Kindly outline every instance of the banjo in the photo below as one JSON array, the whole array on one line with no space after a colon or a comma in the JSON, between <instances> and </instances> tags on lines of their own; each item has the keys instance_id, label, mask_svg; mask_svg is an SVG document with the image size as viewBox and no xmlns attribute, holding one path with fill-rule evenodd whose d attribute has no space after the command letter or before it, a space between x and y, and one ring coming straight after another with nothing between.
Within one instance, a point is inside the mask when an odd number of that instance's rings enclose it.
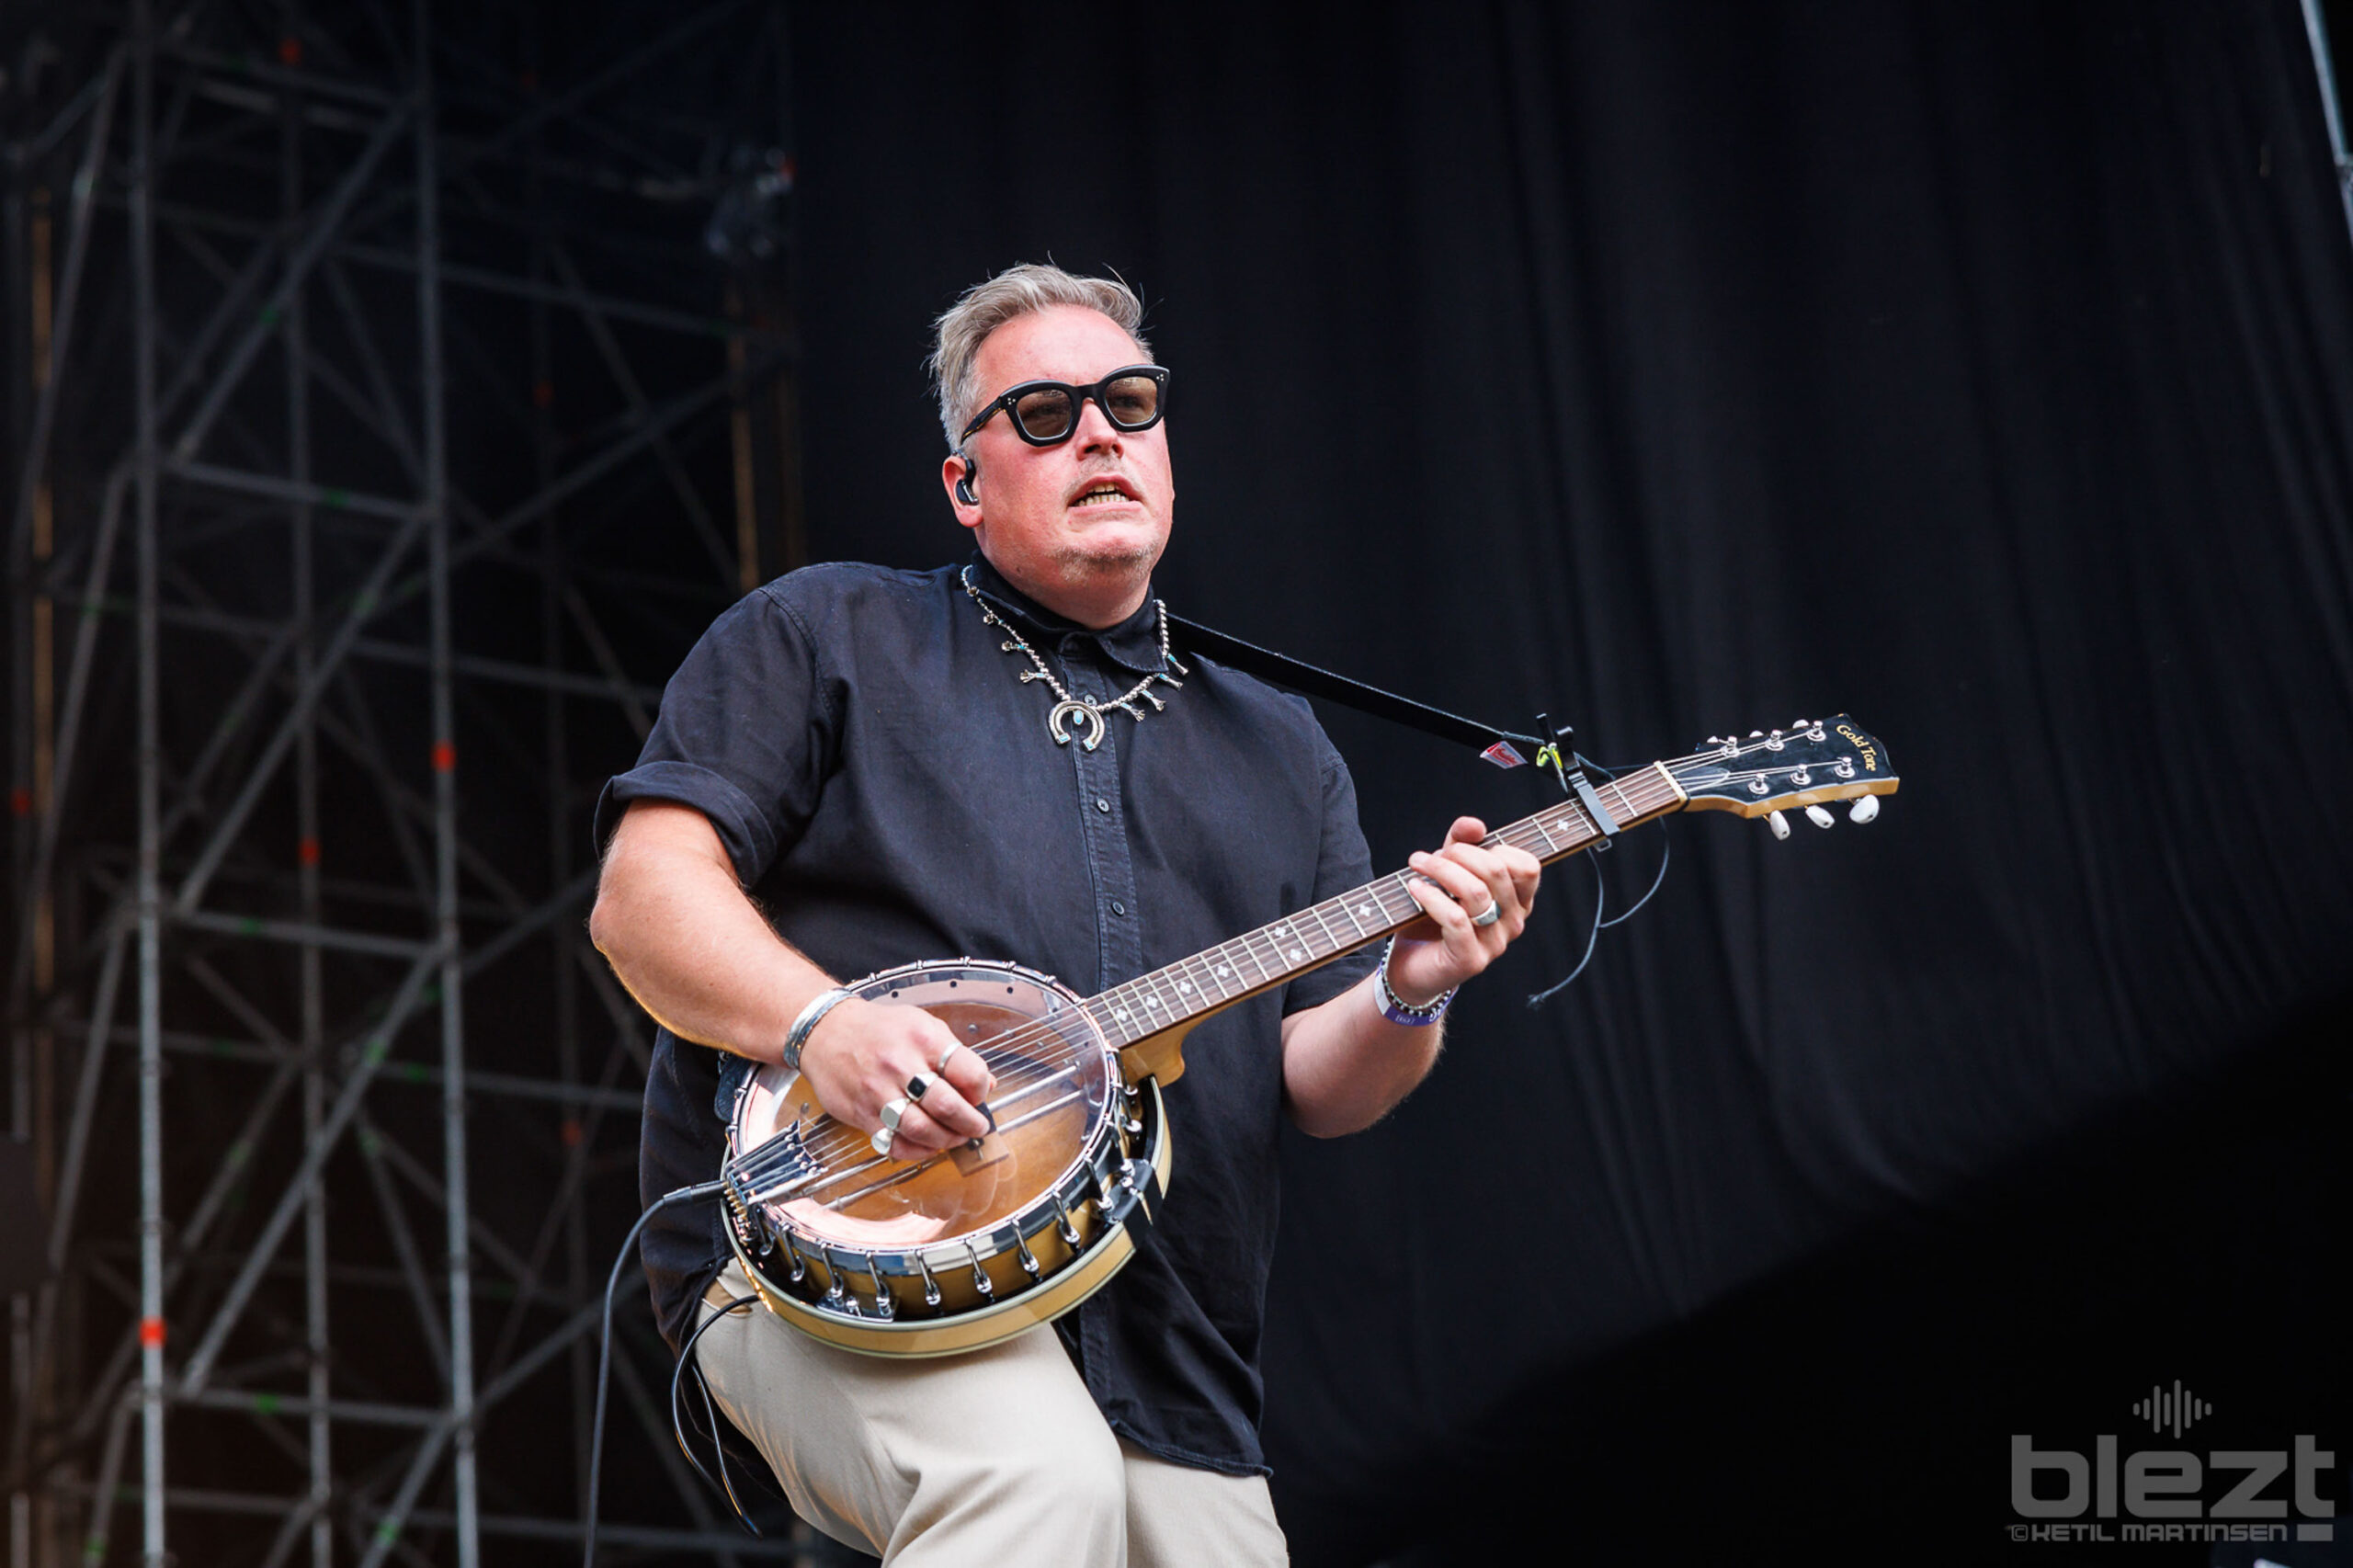
<instances>
[{"instance_id":1,"label":"banjo","mask_svg":"<svg viewBox=\"0 0 2353 1568\"><path fill-rule=\"evenodd\" d=\"M888 1357L943 1357L992 1345L1071 1310L1104 1286L1133 1255L1136 1231L1168 1182L1173 1147L1160 1089L1183 1074L1183 1038L1201 1018L1388 936L1422 916L1408 890L1416 873L1399 871L1086 998L1042 973L1010 963L964 958L887 969L847 988L858 999L926 1008L986 1061L996 1080L988 1136L915 1162L877 1155L864 1132L824 1113L797 1072L767 1063L745 1079L733 1108L722 1175L731 1246L765 1305L797 1328L849 1350ZM1832 824L1824 802L1851 798L1853 820L1867 822L1898 785L1881 744L1843 716L1712 742L1695 755L1652 764L1491 834L1485 842L1523 847L1546 864L1586 849L1616 831L1689 808L1769 816L1778 836L1789 835L1782 812L1802 807L1822 827Z\"/></svg>"}]
</instances>

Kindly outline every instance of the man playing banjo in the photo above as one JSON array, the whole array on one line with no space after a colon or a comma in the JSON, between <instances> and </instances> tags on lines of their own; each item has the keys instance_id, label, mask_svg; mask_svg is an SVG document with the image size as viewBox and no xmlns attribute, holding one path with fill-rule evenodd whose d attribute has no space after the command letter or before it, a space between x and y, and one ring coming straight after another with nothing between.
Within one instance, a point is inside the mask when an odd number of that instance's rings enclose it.
<instances>
[{"instance_id":1,"label":"man playing banjo","mask_svg":"<svg viewBox=\"0 0 2353 1568\"><path fill-rule=\"evenodd\" d=\"M1022 265L972 289L939 321L933 365L950 451L941 479L979 553L968 565L919 574L839 563L797 571L747 596L714 623L671 683L639 765L609 784L597 813L606 853L592 935L660 1028L646 1096L641 1182L647 1198L713 1177L725 1156L729 1106L751 1064L795 1059L804 1090L887 1161L925 1162L988 1134L1005 1066L928 1011L850 995L855 978L923 958L1009 960L1085 992L1112 986L1371 880L1347 771L1302 702L1172 646L1150 579L1170 534L1167 371L1151 363L1138 298L1122 283ZM1205 1017L1185 1044L1188 1071L1165 1093L1176 1174L1118 1277L1057 1320L985 1347L932 1359L881 1359L819 1341L761 1309L739 1310L701 1336L697 1355L715 1396L781 1477L796 1512L830 1535L904 1565L1282 1563L1258 1437L1261 1304L1275 1231L1278 1119L1330 1137L1373 1124L1418 1083L1437 1058L1444 1003L1521 933L1539 882L1539 862L1466 817L1411 866L1418 918L1391 942L1305 971ZM674 1345L750 1285L716 1204L665 1210L645 1232L645 1258L664 1330Z\"/></svg>"}]
</instances>

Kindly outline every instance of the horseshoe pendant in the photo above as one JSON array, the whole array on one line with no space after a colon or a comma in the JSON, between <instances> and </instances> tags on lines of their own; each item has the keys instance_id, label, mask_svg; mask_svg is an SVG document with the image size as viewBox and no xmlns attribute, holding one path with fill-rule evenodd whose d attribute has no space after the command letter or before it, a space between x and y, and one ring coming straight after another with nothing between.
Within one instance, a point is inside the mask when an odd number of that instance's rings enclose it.
<instances>
[{"instance_id":1,"label":"horseshoe pendant","mask_svg":"<svg viewBox=\"0 0 2353 1568\"><path fill-rule=\"evenodd\" d=\"M1100 710L1076 700L1065 699L1056 704L1047 717L1048 729L1058 745L1066 745L1077 732L1066 727L1073 719L1082 720L1086 727L1082 745L1089 753L1097 748L1105 733L1105 722Z\"/></svg>"}]
</instances>

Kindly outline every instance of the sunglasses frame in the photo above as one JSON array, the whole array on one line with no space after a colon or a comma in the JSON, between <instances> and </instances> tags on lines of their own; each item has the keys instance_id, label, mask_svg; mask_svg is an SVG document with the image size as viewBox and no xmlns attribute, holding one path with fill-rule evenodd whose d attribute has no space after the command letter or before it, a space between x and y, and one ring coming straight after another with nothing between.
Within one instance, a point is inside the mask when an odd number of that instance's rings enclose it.
<instances>
[{"instance_id":1,"label":"sunglasses frame","mask_svg":"<svg viewBox=\"0 0 2353 1568\"><path fill-rule=\"evenodd\" d=\"M1006 413L1013 430L1026 444L1041 448L1058 445L1071 438L1082 419L1085 402L1091 398L1114 428L1129 435L1149 429L1166 415L1170 374L1166 368L1150 363L1116 369L1096 384L1082 385L1046 380L1030 381L1012 386L980 410L961 434L960 441L967 440L1001 410ZM1071 398L1074 412L1069 425L1060 437L1041 437L1030 434L1014 408L1020 398L1045 390L1061 391ZM1111 411L1105 396L1112 381L1141 375L1155 381L1158 391L1153 415L1138 424L1123 424Z\"/></svg>"}]
</instances>

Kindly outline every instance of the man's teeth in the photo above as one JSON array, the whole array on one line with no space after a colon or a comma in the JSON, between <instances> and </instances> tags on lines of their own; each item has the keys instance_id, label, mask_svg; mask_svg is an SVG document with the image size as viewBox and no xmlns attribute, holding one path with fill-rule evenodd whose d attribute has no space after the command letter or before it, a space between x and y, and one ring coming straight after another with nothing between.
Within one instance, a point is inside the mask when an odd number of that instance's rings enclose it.
<instances>
[{"instance_id":1,"label":"man's teeth","mask_svg":"<svg viewBox=\"0 0 2353 1568\"><path fill-rule=\"evenodd\" d=\"M1126 495L1115 486L1106 485L1092 489L1081 494L1074 504L1081 506L1094 505L1108 500L1115 501L1127 499Z\"/></svg>"}]
</instances>

